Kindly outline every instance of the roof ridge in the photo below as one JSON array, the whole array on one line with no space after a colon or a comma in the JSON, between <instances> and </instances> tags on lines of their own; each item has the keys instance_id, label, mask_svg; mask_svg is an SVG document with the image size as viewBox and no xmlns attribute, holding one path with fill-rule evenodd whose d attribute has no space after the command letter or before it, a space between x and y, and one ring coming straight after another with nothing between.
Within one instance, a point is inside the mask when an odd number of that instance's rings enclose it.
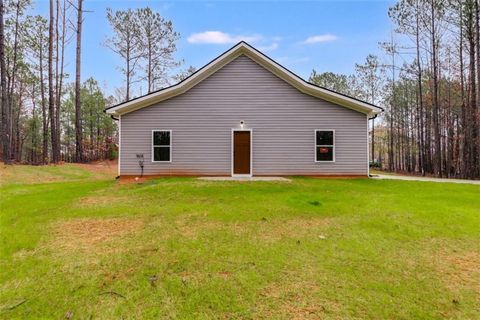
<instances>
[{"instance_id":1,"label":"roof ridge","mask_svg":"<svg viewBox=\"0 0 480 320\"><path fill-rule=\"evenodd\" d=\"M361 100L312 83L304 79L280 64L243 40L242 40L181 81L172 85L129 100L104 109L104 112L114 115L130 112L145 107L154 103L156 98L160 101L176 96L188 90L214 73L235 58L237 53L244 54L300 91L334 103L341 106L353 109L359 112L375 115L384 111L384 109L370 103ZM193 82L192 87L182 88L191 82ZM195 83L196 78L200 79ZM164 95L163 100L161 95ZM205 74L203 78L200 77Z\"/></svg>"}]
</instances>

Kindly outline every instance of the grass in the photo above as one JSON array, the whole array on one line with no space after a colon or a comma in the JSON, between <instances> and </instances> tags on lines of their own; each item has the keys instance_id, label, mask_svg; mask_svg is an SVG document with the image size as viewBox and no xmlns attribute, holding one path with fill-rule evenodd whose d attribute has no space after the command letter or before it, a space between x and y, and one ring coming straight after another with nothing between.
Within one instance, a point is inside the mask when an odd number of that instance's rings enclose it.
<instances>
[{"instance_id":1,"label":"grass","mask_svg":"<svg viewBox=\"0 0 480 320\"><path fill-rule=\"evenodd\" d=\"M113 175L89 170L87 166L64 165L56 167L19 167L0 168L0 318L17 319L31 318L118 319L150 318L207 319L217 318L250 319L441 319L477 319L480 311L480 186L470 185L361 179L351 180L327 180L296 177L290 182L210 182L187 178L168 178L149 181L142 184L119 184L112 179Z\"/></svg>"}]
</instances>

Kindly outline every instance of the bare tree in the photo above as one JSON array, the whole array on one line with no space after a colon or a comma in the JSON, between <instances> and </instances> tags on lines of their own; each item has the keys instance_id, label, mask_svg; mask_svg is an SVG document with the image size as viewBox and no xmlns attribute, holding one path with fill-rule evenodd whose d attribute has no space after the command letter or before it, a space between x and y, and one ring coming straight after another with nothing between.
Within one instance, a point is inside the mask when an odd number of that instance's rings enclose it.
<instances>
[{"instance_id":1,"label":"bare tree","mask_svg":"<svg viewBox=\"0 0 480 320\"><path fill-rule=\"evenodd\" d=\"M106 39L105 45L120 56L124 61L124 67L120 68L125 77L126 89L126 93L125 100L129 100L131 96L131 85L141 80L134 78L136 74L139 62L144 53L141 49L139 34L138 20L134 11L130 9L126 10L112 11L109 7L107 10L107 18L113 30L113 34L112 37Z\"/></svg>"},{"instance_id":2,"label":"bare tree","mask_svg":"<svg viewBox=\"0 0 480 320\"><path fill-rule=\"evenodd\" d=\"M33 73L37 74L36 78L40 89L39 95L42 121L42 154L41 163L45 164L48 163L48 128L49 130L45 91L46 91L44 70L45 64L45 53L48 49L48 21L39 15L34 17L30 17L30 25L26 39L28 48L29 48L32 61L30 63ZM36 90L32 90L32 95L38 91ZM32 96L32 100L36 99L37 97Z\"/></svg>"},{"instance_id":3,"label":"bare tree","mask_svg":"<svg viewBox=\"0 0 480 320\"><path fill-rule=\"evenodd\" d=\"M60 160L60 140L65 147L65 159L74 160L75 148L70 152L70 123L74 122L74 114L75 98L74 85L67 85L68 91L63 90L65 56L69 52L66 48L69 42L66 25L67 19L67 6L64 0L50 1L49 20L45 19L41 16L29 16L25 13L31 4L31 0L21 0L9 1L5 4L2 0L2 57L1 74L4 81L1 94L2 122L0 128L3 143L5 136L8 143L4 145L10 148L6 161L14 160L18 162L47 163L50 153L53 162ZM112 120L102 112L107 101L98 88L84 95L89 101L89 136L94 140L89 152L95 156L88 159L97 159L101 157L110 157L114 154L113 141L113 131L115 127ZM37 143L42 140L43 135L43 147L41 151ZM80 130L81 137L85 137L85 132ZM4 118L8 120L7 125L3 125ZM52 152L48 152L50 141ZM81 118L85 118L85 113L81 113ZM2 142L2 150L0 154L4 155ZM66 97L67 91L71 98ZM102 144L101 138L105 138Z\"/></svg>"},{"instance_id":4,"label":"bare tree","mask_svg":"<svg viewBox=\"0 0 480 320\"><path fill-rule=\"evenodd\" d=\"M172 22L166 20L157 12L152 11L149 7L137 9L135 12L136 19L138 22L138 32L140 51L144 53L142 58L145 62L144 69L146 75L148 92L152 92L160 86L164 86L168 84L169 80L169 76L168 72L173 68L179 66L180 63L175 60L173 56L176 50L176 42L179 38L179 34L174 31Z\"/></svg>"},{"instance_id":5,"label":"bare tree","mask_svg":"<svg viewBox=\"0 0 480 320\"><path fill-rule=\"evenodd\" d=\"M6 68L5 57L5 46L4 23L4 5L3 0L0 0L0 56L1 90L2 116L2 135L3 155L3 159L5 164L11 164L10 149L10 143L9 130L10 116L9 103L7 95Z\"/></svg>"},{"instance_id":6,"label":"bare tree","mask_svg":"<svg viewBox=\"0 0 480 320\"><path fill-rule=\"evenodd\" d=\"M50 123L50 130L52 150L52 163L59 163L59 148L57 138L57 133L55 113L55 107L54 78L53 70L54 36L54 7L53 0L49 0L49 18L48 57L48 82L49 102L48 100Z\"/></svg>"},{"instance_id":7,"label":"bare tree","mask_svg":"<svg viewBox=\"0 0 480 320\"><path fill-rule=\"evenodd\" d=\"M60 160L61 130L60 119L60 115L62 107L62 100L64 73L64 67L65 63L64 59L65 55L66 37L67 37L66 18L67 8L65 0L64 0L62 5L61 22L61 34L58 25L59 21L60 9L60 5L58 0L56 2L57 9L56 28L56 37L57 41L56 52L56 94L55 103L56 107L55 118L57 132L57 139L59 151L59 158Z\"/></svg>"},{"instance_id":8,"label":"bare tree","mask_svg":"<svg viewBox=\"0 0 480 320\"><path fill-rule=\"evenodd\" d=\"M75 120L76 154L76 162L83 162L83 134L82 130L81 109L81 46L82 24L82 10L83 0L78 0L77 15L76 40L76 67L75 90Z\"/></svg>"},{"instance_id":9,"label":"bare tree","mask_svg":"<svg viewBox=\"0 0 480 320\"><path fill-rule=\"evenodd\" d=\"M433 110L434 142L435 142L434 164L435 172L438 176L442 177L441 143L439 117L439 100L438 59L439 38L438 37L438 27L436 24L437 19L439 19L439 12L443 9L441 4L436 0L430 0L430 32L431 46L432 66L433 82L432 80Z\"/></svg>"},{"instance_id":10,"label":"bare tree","mask_svg":"<svg viewBox=\"0 0 480 320\"><path fill-rule=\"evenodd\" d=\"M473 111L472 109L473 135L473 146L472 144L473 152L473 160L472 177L480 175L480 112L479 114L480 106L480 41L480 10L478 0L475 0L475 26L476 58L477 86L477 100L475 105L472 105Z\"/></svg>"},{"instance_id":11,"label":"bare tree","mask_svg":"<svg viewBox=\"0 0 480 320\"><path fill-rule=\"evenodd\" d=\"M381 66L377 56L369 54L364 63L355 65L356 73L356 78L360 85L358 94L366 101L375 104L380 100L380 90L383 86ZM375 162L375 117L372 120L372 128L371 135L372 139L371 146L371 160Z\"/></svg>"}]
</instances>

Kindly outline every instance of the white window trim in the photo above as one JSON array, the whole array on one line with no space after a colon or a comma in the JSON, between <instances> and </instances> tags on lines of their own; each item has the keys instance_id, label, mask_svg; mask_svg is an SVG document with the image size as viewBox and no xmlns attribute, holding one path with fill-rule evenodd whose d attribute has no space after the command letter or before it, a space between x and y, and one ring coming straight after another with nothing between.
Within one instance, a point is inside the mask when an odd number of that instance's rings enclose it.
<instances>
[{"instance_id":1,"label":"white window trim","mask_svg":"<svg viewBox=\"0 0 480 320\"><path fill-rule=\"evenodd\" d=\"M252 177L253 175L253 130L251 129L236 129L232 128L231 133L231 176L234 177ZM250 132L250 173L248 174L235 174L234 171L234 133L237 132L243 132L241 131L246 131Z\"/></svg>"},{"instance_id":2,"label":"white window trim","mask_svg":"<svg viewBox=\"0 0 480 320\"><path fill-rule=\"evenodd\" d=\"M168 129L154 129L152 130L151 141L151 162L154 163L171 163L172 161L172 141L173 139L172 134L172 130ZM160 161L155 161L154 158L154 147L166 147L168 146L170 148L169 159L169 161L162 160ZM154 146L154 132L169 132L170 140L170 141L169 145L165 145Z\"/></svg>"},{"instance_id":3,"label":"white window trim","mask_svg":"<svg viewBox=\"0 0 480 320\"><path fill-rule=\"evenodd\" d=\"M335 163L336 161L336 134L335 129L315 129L314 132L314 162L317 163ZM333 133L333 145L317 145L316 137L318 131L332 131ZM329 161L322 160L318 161L317 158L317 147L333 147L333 160L329 160Z\"/></svg>"}]
</instances>

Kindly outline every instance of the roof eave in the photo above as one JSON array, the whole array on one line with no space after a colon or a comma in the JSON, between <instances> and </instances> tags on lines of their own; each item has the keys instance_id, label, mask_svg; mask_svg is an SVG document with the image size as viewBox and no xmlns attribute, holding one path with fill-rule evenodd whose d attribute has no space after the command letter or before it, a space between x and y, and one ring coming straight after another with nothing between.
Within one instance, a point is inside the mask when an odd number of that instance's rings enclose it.
<instances>
[{"instance_id":1,"label":"roof eave","mask_svg":"<svg viewBox=\"0 0 480 320\"><path fill-rule=\"evenodd\" d=\"M300 91L306 94L320 98L339 105L371 116L382 113L383 109L356 99L321 88L309 83L244 42L241 42L209 63L189 78L173 86L152 94L126 102L105 110L106 113L112 115L122 115L174 97L187 91L191 88L211 75L237 57L243 54L251 58L262 66Z\"/></svg>"},{"instance_id":2,"label":"roof eave","mask_svg":"<svg viewBox=\"0 0 480 320\"><path fill-rule=\"evenodd\" d=\"M119 115L134 111L150 105L173 97L187 91L194 86L211 75L237 57L243 53L244 53L245 44L242 42L232 48L203 67L195 74L191 77L169 88L153 94L132 101L128 101L112 108L106 109L105 112L109 114Z\"/></svg>"}]
</instances>

